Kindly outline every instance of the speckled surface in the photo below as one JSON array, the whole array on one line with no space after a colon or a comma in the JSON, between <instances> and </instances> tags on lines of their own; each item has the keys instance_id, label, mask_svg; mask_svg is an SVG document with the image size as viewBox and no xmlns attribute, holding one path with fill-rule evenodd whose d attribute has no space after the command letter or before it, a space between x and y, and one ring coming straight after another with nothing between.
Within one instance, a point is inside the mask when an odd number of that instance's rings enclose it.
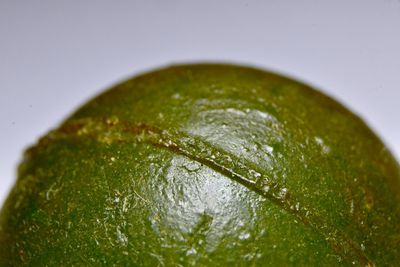
<instances>
[{"instance_id":1,"label":"speckled surface","mask_svg":"<svg viewBox=\"0 0 400 267\"><path fill-rule=\"evenodd\" d=\"M390 153L362 121L335 101L301 83L267 72L238 66L201 64L171 67L140 76L117 86L89 102L56 129L41 139L38 144L27 151L19 169L19 178L0 214L0 263L4 265L58 266L63 265L152 266L295 265L394 265L400 261L397 249L400 245L400 168Z\"/></svg>"}]
</instances>

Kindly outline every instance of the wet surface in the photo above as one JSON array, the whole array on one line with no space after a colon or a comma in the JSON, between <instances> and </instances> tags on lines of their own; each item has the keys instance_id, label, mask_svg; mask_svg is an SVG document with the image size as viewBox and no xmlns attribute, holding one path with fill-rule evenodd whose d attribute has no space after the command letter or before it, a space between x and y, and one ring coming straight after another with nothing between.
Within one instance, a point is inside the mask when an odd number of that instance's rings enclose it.
<instances>
[{"instance_id":1,"label":"wet surface","mask_svg":"<svg viewBox=\"0 0 400 267\"><path fill-rule=\"evenodd\" d=\"M230 264L262 265L268 262L274 265L362 265L397 262L399 239L396 235L400 226L399 166L372 132L356 117L334 101L301 84L276 75L246 68L218 65L196 65L188 67L176 67L145 75L120 85L89 102L61 126L40 140L39 144L28 151L20 168L20 178L1 214L0 229L2 241L12 245L0 250L1 259L30 264L72 264L82 262L89 264L188 265L226 265Z\"/></svg>"}]
</instances>

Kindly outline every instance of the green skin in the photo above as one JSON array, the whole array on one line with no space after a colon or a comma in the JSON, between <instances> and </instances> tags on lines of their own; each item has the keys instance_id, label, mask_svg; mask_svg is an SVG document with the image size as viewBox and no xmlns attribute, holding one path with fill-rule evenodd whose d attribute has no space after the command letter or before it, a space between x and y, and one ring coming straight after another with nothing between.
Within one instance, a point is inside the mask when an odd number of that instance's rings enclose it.
<instances>
[{"instance_id":1,"label":"green skin","mask_svg":"<svg viewBox=\"0 0 400 267\"><path fill-rule=\"evenodd\" d=\"M400 262L400 167L382 143L360 119L337 102L301 83L275 74L251 68L229 65L199 64L175 66L142 75L120 84L89 102L27 152L19 168L19 177L0 214L0 266L28 265L33 266L189 266L270 266L395 265Z\"/></svg>"}]
</instances>

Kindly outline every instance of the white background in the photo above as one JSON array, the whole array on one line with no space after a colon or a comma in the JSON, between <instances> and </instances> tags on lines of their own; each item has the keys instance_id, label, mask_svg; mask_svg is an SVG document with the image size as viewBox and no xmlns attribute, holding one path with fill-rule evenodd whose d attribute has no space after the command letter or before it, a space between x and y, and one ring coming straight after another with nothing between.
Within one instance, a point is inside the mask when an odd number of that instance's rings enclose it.
<instances>
[{"instance_id":1,"label":"white background","mask_svg":"<svg viewBox=\"0 0 400 267\"><path fill-rule=\"evenodd\" d=\"M400 108L398 104L400 97L400 2L395 0L287 1L282 0L246 1L164 0L154 1L10 1L0 0L0 205L15 179L15 170L25 148L30 145L91 97L113 84L137 73L176 62L201 61L224 61L248 64L281 72L305 81L332 95L364 118L396 155L400 159Z\"/></svg>"}]
</instances>

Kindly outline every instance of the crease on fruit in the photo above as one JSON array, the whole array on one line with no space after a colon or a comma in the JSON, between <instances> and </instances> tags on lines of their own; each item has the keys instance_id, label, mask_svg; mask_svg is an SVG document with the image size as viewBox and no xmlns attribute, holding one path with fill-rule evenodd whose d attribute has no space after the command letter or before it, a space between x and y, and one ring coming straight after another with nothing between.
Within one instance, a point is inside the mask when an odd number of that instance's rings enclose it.
<instances>
[{"instance_id":1,"label":"crease on fruit","mask_svg":"<svg viewBox=\"0 0 400 267\"><path fill-rule=\"evenodd\" d=\"M154 126L142 123L133 124L128 122L121 122L116 116L107 118L85 118L66 122L59 128L51 132L40 140L38 145L33 147L27 151L28 155L34 153L40 148L60 139L81 138L89 138L105 144L124 143L142 143L169 150L174 153L183 155L206 166L241 184L250 190L271 201L292 215L299 221L321 234L330 245L335 253L351 262L355 259L365 266L374 266L362 250L361 246L339 230L327 224L318 212L298 201L293 193L272 180L265 174L265 170L260 169L254 164L236 156L217 149L204 141L176 130L164 130Z\"/></svg>"}]
</instances>

